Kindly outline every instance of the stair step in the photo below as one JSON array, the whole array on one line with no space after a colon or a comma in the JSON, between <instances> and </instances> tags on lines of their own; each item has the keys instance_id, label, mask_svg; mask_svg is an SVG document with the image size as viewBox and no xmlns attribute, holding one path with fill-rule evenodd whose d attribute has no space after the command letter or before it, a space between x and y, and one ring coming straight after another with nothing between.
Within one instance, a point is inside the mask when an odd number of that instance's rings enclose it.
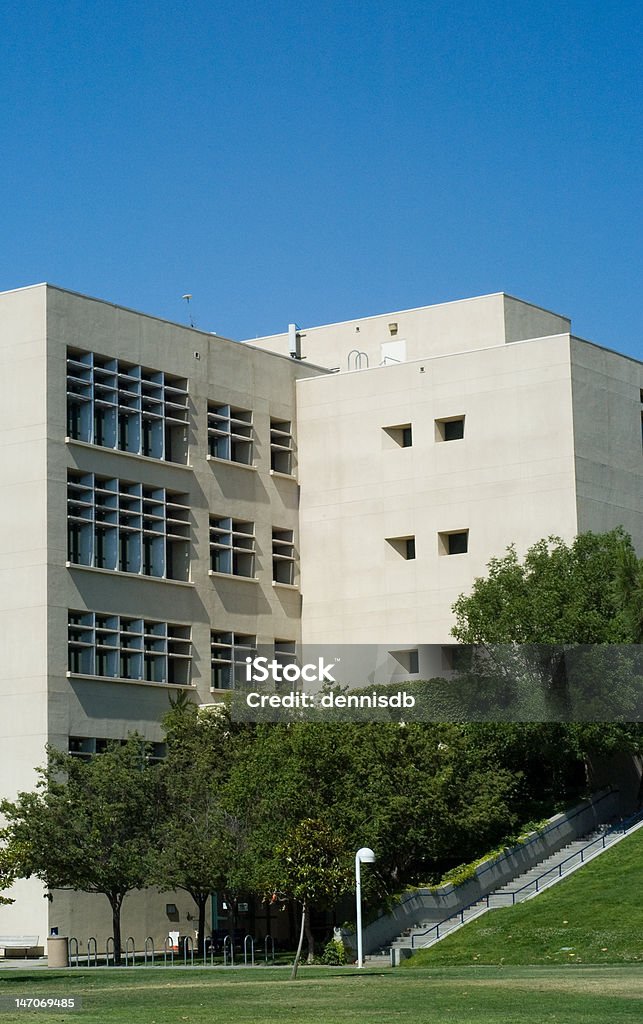
<instances>
[{"instance_id":1,"label":"stair step","mask_svg":"<svg viewBox=\"0 0 643 1024\"><path fill-rule=\"evenodd\" d=\"M607 834L608 825L569 843L555 854L551 854L529 869L498 888L462 911L454 911L452 916L437 922L427 922L408 929L390 944L392 948L416 948L432 945L440 939L490 908L510 905L523 900L566 874L586 858L578 856L584 850L590 856L613 843L622 833ZM604 840L603 844L596 843L600 838ZM439 926L439 939L435 934ZM562 866L562 871L555 870ZM414 939L418 944L414 947Z\"/></svg>"}]
</instances>

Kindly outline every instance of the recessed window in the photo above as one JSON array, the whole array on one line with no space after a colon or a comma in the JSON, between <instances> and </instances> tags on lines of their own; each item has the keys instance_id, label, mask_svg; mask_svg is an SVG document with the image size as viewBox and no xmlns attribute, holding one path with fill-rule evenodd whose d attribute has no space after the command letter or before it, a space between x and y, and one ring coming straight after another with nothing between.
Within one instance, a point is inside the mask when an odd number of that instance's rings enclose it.
<instances>
[{"instance_id":1,"label":"recessed window","mask_svg":"<svg viewBox=\"0 0 643 1024\"><path fill-rule=\"evenodd\" d=\"M252 465L253 453L253 436L252 411L226 405L218 405L214 403L208 403L208 448L210 457L222 459L246 465Z\"/></svg>"},{"instance_id":2,"label":"recessed window","mask_svg":"<svg viewBox=\"0 0 643 1024\"><path fill-rule=\"evenodd\" d=\"M412 560L416 558L415 536L386 538L387 543L405 560Z\"/></svg>"},{"instance_id":3,"label":"recessed window","mask_svg":"<svg viewBox=\"0 0 643 1024\"><path fill-rule=\"evenodd\" d=\"M419 653L418 649L410 649L408 650L392 650L388 652L394 660L409 674L419 674Z\"/></svg>"},{"instance_id":4,"label":"recessed window","mask_svg":"<svg viewBox=\"0 0 643 1024\"><path fill-rule=\"evenodd\" d=\"M441 647L441 653L442 669L446 671L468 671L471 667L472 663L473 649L471 645L450 645Z\"/></svg>"},{"instance_id":5,"label":"recessed window","mask_svg":"<svg viewBox=\"0 0 643 1024\"><path fill-rule=\"evenodd\" d=\"M283 667L290 665L295 665L297 661L296 646L296 642L291 640L283 640L275 639L274 644L274 657L278 664Z\"/></svg>"},{"instance_id":6,"label":"recessed window","mask_svg":"<svg viewBox=\"0 0 643 1024\"><path fill-rule=\"evenodd\" d=\"M294 535L292 530L278 529L273 528L272 537L273 581L279 583L290 585L294 585L295 579L295 568Z\"/></svg>"},{"instance_id":7,"label":"recessed window","mask_svg":"<svg viewBox=\"0 0 643 1024\"><path fill-rule=\"evenodd\" d=\"M465 416L460 416L450 417L435 420L435 437L436 441L452 441L464 438L464 434Z\"/></svg>"},{"instance_id":8,"label":"recessed window","mask_svg":"<svg viewBox=\"0 0 643 1024\"><path fill-rule=\"evenodd\" d=\"M211 631L211 688L228 690L244 684L246 673L246 658L255 658L257 651L256 636L243 633Z\"/></svg>"},{"instance_id":9,"label":"recessed window","mask_svg":"<svg viewBox=\"0 0 643 1024\"><path fill-rule=\"evenodd\" d=\"M444 555L455 555L467 553L468 549L468 540L469 530L459 530L457 531L442 532L438 534L439 554Z\"/></svg>"},{"instance_id":10,"label":"recessed window","mask_svg":"<svg viewBox=\"0 0 643 1024\"><path fill-rule=\"evenodd\" d=\"M68 669L70 673L190 686L191 631L189 626L92 612L70 611L68 617Z\"/></svg>"},{"instance_id":11,"label":"recessed window","mask_svg":"<svg viewBox=\"0 0 643 1024\"><path fill-rule=\"evenodd\" d=\"M189 575L189 545L190 531L188 495L123 480L68 470L68 560L74 564L171 579L187 580Z\"/></svg>"},{"instance_id":12,"label":"recessed window","mask_svg":"<svg viewBox=\"0 0 643 1024\"><path fill-rule=\"evenodd\" d=\"M90 737L69 736L68 743L68 751L70 755L88 762L96 754L105 753L111 744L124 744L126 740ZM166 744L157 742L152 743L142 740L142 746L145 751L145 756L148 763L157 763L166 757Z\"/></svg>"},{"instance_id":13,"label":"recessed window","mask_svg":"<svg viewBox=\"0 0 643 1024\"><path fill-rule=\"evenodd\" d=\"M187 380L168 374L89 352L69 349L67 353L67 433L70 438L88 443L154 458L186 464L187 460L189 415Z\"/></svg>"},{"instance_id":14,"label":"recessed window","mask_svg":"<svg viewBox=\"0 0 643 1024\"><path fill-rule=\"evenodd\" d=\"M255 544L254 523L230 518L218 518L210 517L210 555L212 572L254 578L255 560Z\"/></svg>"},{"instance_id":15,"label":"recessed window","mask_svg":"<svg viewBox=\"0 0 643 1024\"><path fill-rule=\"evenodd\" d=\"M291 476L293 472L293 444L292 425L291 421L280 420L270 418L270 443L271 471Z\"/></svg>"},{"instance_id":16,"label":"recessed window","mask_svg":"<svg viewBox=\"0 0 643 1024\"><path fill-rule=\"evenodd\" d=\"M412 434L412 425L408 423L404 424L383 427L384 436L384 447L390 447L397 446L405 448L411 447L413 443Z\"/></svg>"}]
</instances>

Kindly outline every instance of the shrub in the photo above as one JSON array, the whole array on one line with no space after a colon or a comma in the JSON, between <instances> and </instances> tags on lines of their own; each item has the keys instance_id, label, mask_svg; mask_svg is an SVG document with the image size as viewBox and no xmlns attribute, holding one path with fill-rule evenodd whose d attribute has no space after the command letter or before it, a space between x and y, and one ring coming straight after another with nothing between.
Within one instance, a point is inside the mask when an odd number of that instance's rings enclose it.
<instances>
[{"instance_id":1,"label":"shrub","mask_svg":"<svg viewBox=\"0 0 643 1024\"><path fill-rule=\"evenodd\" d=\"M346 964L347 960L347 956L346 949L342 940L333 938L326 945L323 953L321 957L321 963L328 966L341 966Z\"/></svg>"}]
</instances>

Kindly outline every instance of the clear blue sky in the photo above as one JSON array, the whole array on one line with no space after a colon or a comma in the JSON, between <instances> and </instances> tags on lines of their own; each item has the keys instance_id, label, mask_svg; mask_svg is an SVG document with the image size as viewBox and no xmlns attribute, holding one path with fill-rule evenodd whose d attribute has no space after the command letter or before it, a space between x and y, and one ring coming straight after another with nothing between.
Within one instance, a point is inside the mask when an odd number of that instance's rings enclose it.
<instances>
[{"instance_id":1,"label":"clear blue sky","mask_svg":"<svg viewBox=\"0 0 643 1024\"><path fill-rule=\"evenodd\" d=\"M641 2L497 0L367 0L363 2L219 0L79 2L75 0L5 0L0 7L0 291L44 280L185 323L184 292L191 292L197 326L239 339L279 331L291 320L310 325L502 290L571 316L577 334L643 358L641 264Z\"/></svg>"}]
</instances>

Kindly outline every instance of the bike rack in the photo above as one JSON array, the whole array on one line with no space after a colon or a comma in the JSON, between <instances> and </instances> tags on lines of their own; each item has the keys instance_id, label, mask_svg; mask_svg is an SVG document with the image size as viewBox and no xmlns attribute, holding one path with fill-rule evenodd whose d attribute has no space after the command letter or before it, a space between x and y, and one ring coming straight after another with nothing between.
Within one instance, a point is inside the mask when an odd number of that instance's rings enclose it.
<instances>
[{"instance_id":1,"label":"bike rack","mask_svg":"<svg viewBox=\"0 0 643 1024\"><path fill-rule=\"evenodd\" d=\"M230 965L234 967L234 947L233 942L230 935L226 935L223 942L223 946L224 966L228 966L228 949L230 956Z\"/></svg>"},{"instance_id":2,"label":"bike rack","mask_svg":"<svg viewBox=\"0 0 643 1024\"><path fill-rule=\"evenodd\" d=\"M264 952L265 962L268 963L268 955L269 942L271 949L271 961L274 965L275 959L275 947L274 940L271 935L266 935L264 942Z\"/></svg>"},{"instance_id":3,"label":"bike rack","mask_svg":"<svg viewBox=\"0 0 643 1024\"><path fill-rule=\"evenodd\" d=\"M124 952L125 966L129 966L129 957L130 951L132 958L132 966L135 966L135 943L134 938L130 936L126 940ZM131 950L130 947L130 942L131 944Z\"/></svg>"},{"instance_id":4,"label":"bike rack","mask_svg":"<svg viewBox=\"0 0 643 1024\"><path fill-rule=\"evenodd\" d=\"M247 953L248 941L250 942L251 960L251 966L255 966L255 941L253 937L249 934L247 934L244 939L244 965L248 966L247 965L248 961Z\"/></svg>"},{"instance_id":5,"label":"bike rack","mask_svg":"<svg viewBox=\"0 0 643 1024\"><path fill-rule=\"evenodd\" d=\"M98 965L97 946L97 941L95 937L90 937L87 942L87 966L90 967L91 963L91 959L93 955L94 966L97 967Z\"/></svg>"},{"instance_id":6,"label":"bike rack","mask_svg":"<svg viewBox=\"0 0 643 1024\"><path fill-rule=\"evenodd\" d=\"M116 965L115 964L115 944L113 936L109 936L106 941L105 947L106 953L106 966L109 966L110 944L111 942L112 966Z\"/></svg>"},{"instance_id":7,"label":"bike rack","mask_svg":"<svg viewBox=\"0 0 643 1024\"><path fill-rule=\"evenodd\" d=\"M167 966L167 955L169 951L171 955L171 963L173 966L174 960L174 949L171 937L168 937L164 940L163 953L164 966Z\"/></svg>"},{"instance_id":8,"label":"bike rack","mask_svg":"<svg viewBox=\"0 0 643 1024\"><path fill-rule=\"evenodd\" d=\"M191 957L191 966L194 966L194 939L190 936L185 936L183 944L183 950L184 966L188 966L187 965L188 943Z\"/></svg>"},{"instance_id":9,"label":"bike rack","mask_svg":"<svg viewBox=\"0 0 643 1024\"><path fill-rule=\"evenodd\" d=\"M154 966L155 956L154 941L152 937L148 936L145 941L144 952L144 966L147 966L148 960L148 953L151 953L151 965Z\"/></svg>"},{"instance_id":10,"label":"bike rack","mask_svg":"<svg viewBox=\"0 0 643 1024\"><path fill-rule=\"evenodd\" d=\"M70 965L74 966L72 963L72 959L75 955L75 966L79 968L79 944L77 938L71 937L69 940L69 953ZM75 948L75 953L72 949L72 943Z\"/></svg>"}]
</instances>

